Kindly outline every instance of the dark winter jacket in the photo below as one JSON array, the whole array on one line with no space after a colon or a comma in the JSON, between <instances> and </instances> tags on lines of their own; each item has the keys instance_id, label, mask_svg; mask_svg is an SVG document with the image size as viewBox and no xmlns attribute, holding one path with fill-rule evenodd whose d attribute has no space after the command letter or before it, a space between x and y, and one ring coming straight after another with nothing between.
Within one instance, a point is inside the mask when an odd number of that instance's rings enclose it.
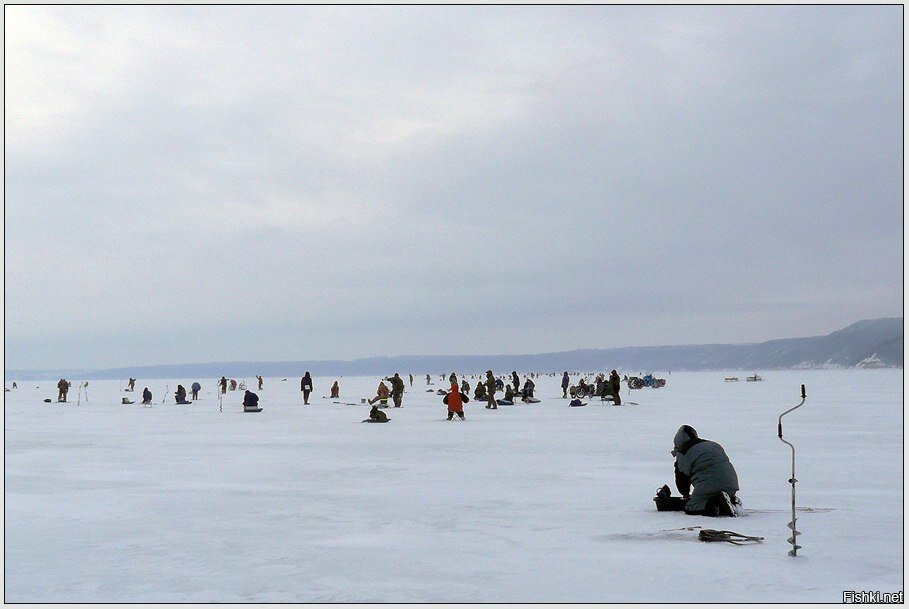
<instances>
[{"instance_id":1,"label":"dark winter jacket","mask_svg":"<svg viewBox=\"0 0 909 609\"><path fill-rule=\"evenodd\" d=\"M400 396L404 394L405 389L403 380L399 376L398 374L393 375L395 376L385 379L390 382L392 386L391 390L392 396Z\"/></svg>"},{"instance_id":2,"label":"dark winter jacket","mask_svg":"<svg viewBox=\"0 0 909 609\"><path fill-rule=\"evenodd\" d=\"M529 377L525 382L522 393L522 397L534 397L535 384Z\"/></svg>"},{"instance_id":3,"label":"dark winter jacket","mask_svg":"<svg viewBox=\"0 0 909 609\"><path fill-rule=\"evenodd\" d=\"M561 386L563 390L568 388L570 383L569 376L567 372L566 371L563 375L562 379Z\"/></svg>"},{"instance_id":4,"label":"dark winter jacket","mask_svg":"<svg viewBox=\"0 0 909 609\"><path fill-rule=\"evenodd\" d=\"M607 385L607 392L611 395L618 396L620 391L621 381L619 375L614 369L610 374Z\"/></svg>"},{"instance_id":5,"label":"dark winter jacket","mask_svg":"<svg viewBox=\"0 0 909 609\"><path fill-rule=\"evenodd\" d=\"M143 403L147 403L151 402L152 398L152 394L148 388L144 388L143 393Z\"/></svg>"},{"instance_id":6,"label":"dark winter jacket","mask_svg":"<svg viewBox=\"0 0 909 609\"><path fill-rule=\"evenodd\" d=\"M175 398L178 403L186 401L186 394L187 394L186 390L182 385L178 385L175 394Z\"/></svg>"},{"instance_id":7,"label":"dark winter jacket","mask_svg":"<svg viewBox=\"0 0 909 609\"><path fill-rule=\"evenodd\" d=\"M482 382L478 382L475 389L474 394L474 399L480 400L486 398L486 391L485 393L486 386Z\"/></svg>"},{"instance_id":8,"label":"dark winter jacket","mask_svg":"<svg viewBox=\"0 0 909 609\"><path fill-rule=\"evenodd\" d=\"M247 390L244 397L243 404L245 409L253 409L258 408L258 404L259 398L256 394L248 390Z\"/></svg>"},{"instance_id":9,"label":"dark winter jacket","mask_svg":"<svg viewBox=\"0 0 909 609\"><path fill-rule=\"evenodd\" d=\"M687 496L692 485L694 489L685 508L686 512L696 512L704 510L709 499L722 491L734 495L739 489L737 474L722 446L715 442L699 438L696 431L688 425L682 425L674 437L674 449L671 453L676 457L675 468L676 485L682 496Z\"/></svg>"},{"instance_id":10,"label":"dark winter jacket","mask_svg":"<svg viewBox=\"0 0 909 609\"><path fill-rule=\"evenodd\" d=\"M313 386L312 380L308 372L301 378L301 391L311 391Z\"/></svg>"},{"instance_id":11,"label":"dark winter jacket","mask_svg":"<svg viewBox=\"0 0 909 609\"><path fill-rule=\"evenodd\" d=\"M495 379L491 372L487 372L486 379L486 393L487 397L494 396L497 389L497 379Z\"/></svg>"},{"instance_id":12,"label":"dark winter jacket","mask_svg":"<svg viewBox=\"0 0 909 609\"><path fill-rule=\"evenodd\" d=\"M369 414L370 420L377 422L388 422L388 418L385 412L381 411L377 406L373 406Z\"/></svg>"}]
</instances>

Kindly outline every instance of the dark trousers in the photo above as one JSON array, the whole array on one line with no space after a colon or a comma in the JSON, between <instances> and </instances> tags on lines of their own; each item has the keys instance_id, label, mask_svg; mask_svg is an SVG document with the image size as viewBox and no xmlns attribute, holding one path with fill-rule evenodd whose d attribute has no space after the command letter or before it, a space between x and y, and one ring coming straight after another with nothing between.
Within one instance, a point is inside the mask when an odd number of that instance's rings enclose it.
<instances>
[{"instance_id":1,"label":"dark trousers","mask_svg":"<svg viewBox=\"0 0 909 609\"><path fill-rule=\"evenodd\" d=\"M716 495L708 500L704 510L696 511L690 511L685 508L689 499L682 497L662 497L658 496L654 498L658 511L684 511L690 515L701 515L715 517L725 513L727 510L723 504L725 503L721 495ZM732 493L729 498L734 502L736 494Z\"/></svg>"}]
</instances>

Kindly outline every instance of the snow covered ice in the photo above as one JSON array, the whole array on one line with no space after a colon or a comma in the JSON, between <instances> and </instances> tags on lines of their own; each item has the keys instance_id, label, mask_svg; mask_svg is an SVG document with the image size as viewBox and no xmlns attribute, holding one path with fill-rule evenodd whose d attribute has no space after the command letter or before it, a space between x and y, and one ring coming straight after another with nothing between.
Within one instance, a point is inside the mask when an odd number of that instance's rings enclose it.
<instances>
[{"instance_id":1,"label":"snow covered ice","mask_svg":"<svg viewBox=\"0 0 909 609\"><path fill-rule=\"evenodd\" d=\"M424 372L407 388L402 409L387 408L390 424L360 424L370 409L359 398L374 396L379 377L339 378L343 405L326 398L334 378L316 377L310 406L302 405L298 378L266 378L258 414L242 414L242 391L227 392L220 413L215 379L137 380L135 393L121 393L122 381L91 381L79 406L76 377L66 405L42 401L56 396L56 381L18 381L19 388L5 393L5 602L784 602L841 602L844 590L896 592L903 586L903 370L818 370L814 371L759 371L765 382L724 383L725 372L673 372L664 388L623 391L623 399L639 405L567 407L556 376L535 379L539 404L486 409L472 399L465 407L467 421L445 421L446 410L435 390L448 385L435 374L428 394ZM724 446L738 472L747 517L716 519L656 511L651 497L661 484L673 486L671 447L676 428L686 423ZM831 510L799 513L800 556L789 558L790 451L777 437L777 415L800 401L800 384L807 385L807 404L784 419L784 436L797 447L798 506ZM765 537L763 544L744 546L697 542L697 531L672 530L692 525ZM189 406L175 406L172 394L178 382L187 387L195 380L202 382L201 400ZM153 407L120 404L123 395L140 402L145 385L155 394ZM255 392L255 378L242 378Z\"/></svg>"}]
</instances>

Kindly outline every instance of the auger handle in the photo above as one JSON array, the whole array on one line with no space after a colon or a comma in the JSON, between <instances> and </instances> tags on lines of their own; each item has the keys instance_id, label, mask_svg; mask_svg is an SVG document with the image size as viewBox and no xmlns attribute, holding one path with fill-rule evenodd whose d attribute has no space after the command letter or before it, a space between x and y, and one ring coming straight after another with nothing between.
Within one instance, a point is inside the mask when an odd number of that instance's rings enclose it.
<instances>
[{"instance_id":1,"label":"auger handle","mask_svg":"<svg viewBox=\"0 0 909 609\"><path fill-rule=\"evenodd\" d=\"M801 386L801 402L795 406L787 410L779 415L778 422L778 438L782 440L782 417L803 405L806 399L806 391L805 386L803 383Z\"/></svg>"}]
</instances>

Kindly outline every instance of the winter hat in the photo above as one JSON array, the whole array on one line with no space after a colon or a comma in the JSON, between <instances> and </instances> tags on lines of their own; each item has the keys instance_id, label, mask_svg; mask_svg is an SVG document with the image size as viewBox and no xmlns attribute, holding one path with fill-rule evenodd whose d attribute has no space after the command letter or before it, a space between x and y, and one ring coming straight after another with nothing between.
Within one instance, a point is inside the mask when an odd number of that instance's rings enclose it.
<instances>
[{"instance_id":1,"label":"winter hat","mask_svg":"<svg viewBox=\"0 0 909 609\"><path fill-rule=\"evenodd\" d=\"M691 440L698 439L698 435L695 429L688 425L682 425L674 436L674 440L673 442L675 450L671 451L674 457L676 453L683 445Z\"/></svg>"}]
</instances>

